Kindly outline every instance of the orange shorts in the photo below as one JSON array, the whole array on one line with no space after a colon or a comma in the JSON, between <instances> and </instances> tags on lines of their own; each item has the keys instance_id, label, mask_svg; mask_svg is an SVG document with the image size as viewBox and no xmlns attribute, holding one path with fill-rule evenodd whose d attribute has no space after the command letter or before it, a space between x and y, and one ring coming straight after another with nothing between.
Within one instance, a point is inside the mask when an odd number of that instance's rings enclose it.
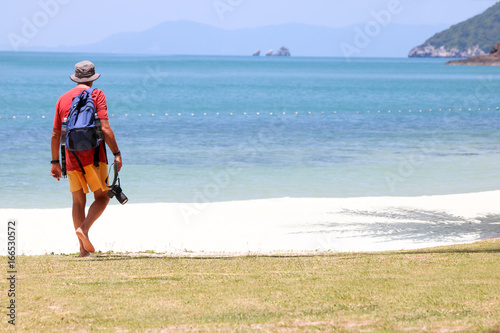
<instances>
[{"instance_id":1,"label":"orange shorts","mask_svg":"<svg viewBox=\"0 0 500 333\"><path fill-rule=\"evenodd\" d=\"M84 193L89 193L89 187L90 191L94 192L100 189L104 191L108 191L108 187L106 183L108 176L108 167L106 163L100 163L100 167L97 167L92 164L85 166L84 165L85 175L83 174L81 170L68 171L67 174L69 182L71 192L75 192L82 189Z\"/></svg>"}]
</instances>

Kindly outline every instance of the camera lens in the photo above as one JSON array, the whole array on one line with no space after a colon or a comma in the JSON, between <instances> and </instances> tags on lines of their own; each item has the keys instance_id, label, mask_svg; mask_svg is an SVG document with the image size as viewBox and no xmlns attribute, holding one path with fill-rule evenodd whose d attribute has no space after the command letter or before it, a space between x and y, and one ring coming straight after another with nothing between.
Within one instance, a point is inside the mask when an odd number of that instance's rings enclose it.
<instances>
[{"instance_id":1,"label":"camera lens","mask_svg":"<svg viewBox=\"0 0 500 333\"><path fill-rule=\"evenodd\" d=\"M111 199L114 195L120 204L124 205L128 200L128 199L124 193L123 193L121 188L119 185L115 185L108 191L108 195Z\"/></svg>"},{"instance_id":2,"label":"camera lens","mask_svg":"<svg viewBox=\"0 0 500 333\"><path fill-rule=\"evenodd\" d=\"M120 193L116 195L117 200L123 205L128 202L128 198L126 196L123 192L120 192Z\"/></svg>"}]
</instances>

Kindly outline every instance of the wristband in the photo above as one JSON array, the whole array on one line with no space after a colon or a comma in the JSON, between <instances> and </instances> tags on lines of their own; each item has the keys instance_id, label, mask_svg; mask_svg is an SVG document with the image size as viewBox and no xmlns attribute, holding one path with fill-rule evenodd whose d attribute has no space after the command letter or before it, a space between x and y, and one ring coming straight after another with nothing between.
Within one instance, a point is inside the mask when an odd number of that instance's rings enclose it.
<instances>
[{"instance_id":1,"label":"wristband","mask_svg":"<svg viewBox=\"0 0 500 333\"><path fill-rule=\"evenodd\" d=\"M60 160L53 160L49 163L54 164L59 164L60 162Z\"/></svg>"},{"instance_id":2,"label":"wristband","mask_svg":"<svg viewBox=\"0 0 500 333\"><path fill-rule=\"evenodd\" d=\"M113 154L115 157L120 156L121 156L121 152L119 150L117 153L113 153Z\"/></svg>"}]
</instances>

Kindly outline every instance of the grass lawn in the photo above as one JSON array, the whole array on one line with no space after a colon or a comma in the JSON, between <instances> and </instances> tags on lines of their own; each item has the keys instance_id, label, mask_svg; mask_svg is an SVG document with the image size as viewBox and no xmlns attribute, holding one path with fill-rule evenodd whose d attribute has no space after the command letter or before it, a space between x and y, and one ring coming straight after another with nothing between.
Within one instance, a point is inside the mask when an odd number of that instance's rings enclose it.
<instances>
[{"instance_id":1,"label":"grass lawn","mask_svg":"<svg viewBox=\"0 0 500 333\"><path fill-rule=\"evenodd\" d=\"M90 258L80 259L73 255L17 256L17 291L16 296L17 311L16 328L23 331L77 332L133 332L188 331L324 331L357 332L361 331L500 332L500 239L471 244L401 252L320 254L307 256L260 256L188 258L154 254L100 254ZM1 331L8 331L7 317L2 315ZM6 279L1 279L0 287L4 296L8 288ZM8 300L2 296L2 307L5 314ZM2 257L3 261L7 267L7 257Z\"/></svg>"}]
</instances>

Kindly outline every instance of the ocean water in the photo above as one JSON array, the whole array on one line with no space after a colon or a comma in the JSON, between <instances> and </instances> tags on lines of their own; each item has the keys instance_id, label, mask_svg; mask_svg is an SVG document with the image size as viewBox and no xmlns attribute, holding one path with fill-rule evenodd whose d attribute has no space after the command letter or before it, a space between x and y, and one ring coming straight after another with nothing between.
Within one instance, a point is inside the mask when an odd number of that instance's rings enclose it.
<instances>
[{"instance_id":1,"label":"ocean water","mask_svg":"<svg viewBox=\"0 0 500 333\"><path fill-rule=\"evenodd\" d=\"M91 59L102 77L94 84L107 95L110 121L122 153L124 165L120 174L122 188L131 203L162 202L203 202L288 197L413 196L487 191L500 189L500 102L500 68L445 66L442 59L381 59L179 56L138 56L1 52L0 60L0 208L48 208L67 207L72 203L67 180L56 181L50 175L50 138L55 104L59 96L75 85L69 78L77 61Z\"/></svg>"}]
</instances>

